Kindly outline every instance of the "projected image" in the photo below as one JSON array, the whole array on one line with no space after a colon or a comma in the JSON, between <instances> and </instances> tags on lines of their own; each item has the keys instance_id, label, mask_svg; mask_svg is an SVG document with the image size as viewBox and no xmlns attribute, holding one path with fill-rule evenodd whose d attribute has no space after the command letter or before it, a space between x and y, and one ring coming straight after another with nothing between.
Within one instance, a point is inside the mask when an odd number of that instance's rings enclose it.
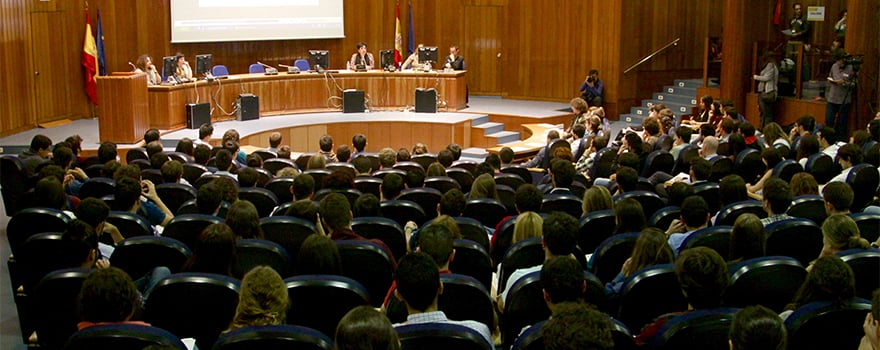
<instances>
[{"instance_id":1,"label":"projected image","mask_svg":"<svg viewBox=\"0 0 880 350\"><path fill-rule=\"evenodd\" d=\"M344 38L343 0L171 0L171 38L174 43L233 41Z\"/></svg>"}]
</instances>

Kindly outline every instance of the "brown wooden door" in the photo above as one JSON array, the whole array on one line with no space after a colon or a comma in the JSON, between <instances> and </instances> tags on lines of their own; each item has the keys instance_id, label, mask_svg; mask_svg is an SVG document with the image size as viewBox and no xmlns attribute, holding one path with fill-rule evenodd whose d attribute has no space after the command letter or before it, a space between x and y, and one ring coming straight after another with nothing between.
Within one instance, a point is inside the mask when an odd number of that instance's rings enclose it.
<instances>
[{"instance_id":1,"label":"brown wooden door","mask_svg":"<svg viewBox=\"0 0 880 350\"><path fill-rule=\"evenodd\" d=\"M502 93L501 57L502 53L503 14L504 6L472 6L465 6L465 27L466 39L461 53L465 58L465 67L468 72L468 88L470 94L498 95Z\"/></svg>"},{"instance_id":2,"label":"brown wooden door","mask_svg":"<svg viewBox=\"0 0 880 350\"><path fill-rule=\"evenodd\" d=\"M34 93L37 124L60 119L69 115L70 97L69 89L79 88L83 91L82 85L76 86L70 86L67 79L68 75L78 73L82 76L82 71L74 72L66 72L72 65L62 61L71 56L66 53L67 40L71 40L75 37L82 41L83 32L75 33L59 33L58 29L64 20L62 11L50 11L48 12L31 12L31 47L33 60L34 78Z\"/></svg>"}]
</instances>

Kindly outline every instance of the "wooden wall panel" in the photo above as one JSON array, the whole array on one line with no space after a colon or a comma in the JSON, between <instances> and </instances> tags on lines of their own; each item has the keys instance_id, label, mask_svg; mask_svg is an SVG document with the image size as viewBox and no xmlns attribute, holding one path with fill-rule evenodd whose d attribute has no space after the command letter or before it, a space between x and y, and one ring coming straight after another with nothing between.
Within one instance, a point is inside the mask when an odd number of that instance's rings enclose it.
<instances>
[{"instance_id":1,"label":"wooden wall panel","mask_svg":"<svg viewBox=\"0 0 880 350\"><path fill-rule=\"evenodd\" d=\"M877 78L880 73L880 35L880 2L873 0L849 0L846 5L850 12L848 16L848 26L846 36L846 47L848 52L858 54L864 54L857 94L854 107L850 113L849 124L849 130L863 129L868 122L874 117L869 104L873 104L877 109L877 104L880 99L880 87Z\"/></svg>"},{"instance_id":2,"label":"wooden wall panel","mask_svg":"<svg viewBox=\"0 0 880 350\"><path fill-rule=\"evenodd\" d=\"M4 57L0 62L0 116L0 135L9 134L29 128L33 125L33 107L31 97L33 89L33 71L30 65L30 46L27 38L29 34L28 21L29 17L26 11L27 4L19 0L0 0L0 57Z\"/></svg>"}]
</instances>

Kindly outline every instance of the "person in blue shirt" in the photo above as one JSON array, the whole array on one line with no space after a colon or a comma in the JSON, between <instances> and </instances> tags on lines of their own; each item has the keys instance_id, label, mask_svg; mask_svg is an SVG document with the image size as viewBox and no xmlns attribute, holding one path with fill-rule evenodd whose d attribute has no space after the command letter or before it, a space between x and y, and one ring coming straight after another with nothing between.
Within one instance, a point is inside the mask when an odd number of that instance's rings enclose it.
<instances>
[{"instance_id":1,"label":"person in blue shirt","mask_svg":"<svg viewBox=\"0 0 880 350\"><path fill-rule=\"evenodd\" d=\"M592 69L586 77L579 90L582 94L582 98L591 106L601 106L603 102L604 83L598 77L599 73L597 69Z\"/></svg>"}]
</instances>

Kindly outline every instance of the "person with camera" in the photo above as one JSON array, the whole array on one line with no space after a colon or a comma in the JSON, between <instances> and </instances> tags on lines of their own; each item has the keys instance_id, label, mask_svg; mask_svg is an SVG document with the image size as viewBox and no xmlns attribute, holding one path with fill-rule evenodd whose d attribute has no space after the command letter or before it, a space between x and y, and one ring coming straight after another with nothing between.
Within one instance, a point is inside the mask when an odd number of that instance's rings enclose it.
<instances>
[{"instance_id":1,"label":"person with camera","mask_svg":"<svg viewBox=\"0 0 880 350\"><path fill-rule=\"evenodd\" d=\"M585 80L582 84L579 90L582 95L582 98L591 106L601 106L603 102L603 97L604 83L598 78L599 72L595 69L591 69Z\"/></svg>"},{"instance_id":2,"label":"person with camera","mask_svg":"<svg viewBox=\"0 0 880 350\"><path fill-rule=\"evenodd\" d=\"M832 66L827 79L831 85L826 93L827 102L825 126L832 127L843 140L846 136L847 123L852 97L852 90L855 84L855 75L853 66L848 60L849 56L842 50L838 50L832 54L835 62Z\"/></svg>"}]
</instances>

